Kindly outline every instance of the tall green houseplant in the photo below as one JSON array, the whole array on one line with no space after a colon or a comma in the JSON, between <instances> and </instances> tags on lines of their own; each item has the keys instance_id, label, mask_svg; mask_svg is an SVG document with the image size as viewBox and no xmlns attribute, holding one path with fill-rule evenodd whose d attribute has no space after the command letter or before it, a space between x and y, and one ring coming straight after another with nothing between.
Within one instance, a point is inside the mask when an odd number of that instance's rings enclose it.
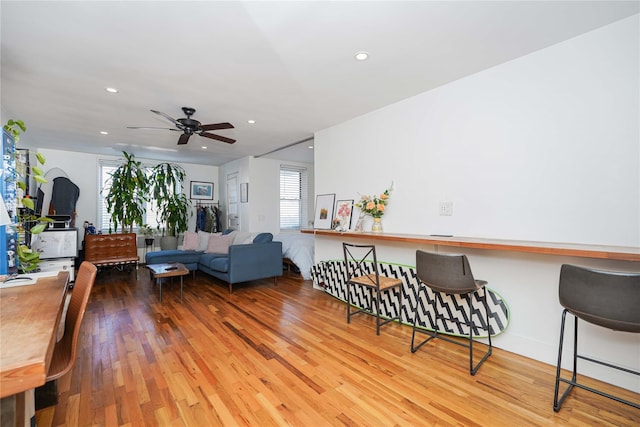
<instances>
[{"instance_id":1,"label":"tall green houseplant","mask_svg":"<svg viewBox=\"0 0 640 427\"><path fill-rule=\"evenodd\" d=\"M153 168L151 172L150 181L151 193L157 205L157 209L159 222L164 223L166 235L161 240L161 248L168 249L177 247L177 237L179 233L185 232L188 228L188 223L190 202L186 195L182 191L182 184L185 178L186 173L182 167L178 165L169 163L160 163Z\"/></svg>"},{"instance_id":2,"label":"tall green houseplant","mask_svg":"<svg viewBox=\"0 0 640 427\"><path fill-rule=\"evenodd\" d=\"M136 160L134 155L123 151L125 162L115 169L112 173L109 181L110 186L106 195L105 200L111 220L109 230L111 234L113 224L113 230L116 231L120 225L123 231L132 233L134 225L141 225L145 223L145 219L146 205L148 201L149 187L149 181L145 169L140 161Z\"/></svg>"}]
</instances>

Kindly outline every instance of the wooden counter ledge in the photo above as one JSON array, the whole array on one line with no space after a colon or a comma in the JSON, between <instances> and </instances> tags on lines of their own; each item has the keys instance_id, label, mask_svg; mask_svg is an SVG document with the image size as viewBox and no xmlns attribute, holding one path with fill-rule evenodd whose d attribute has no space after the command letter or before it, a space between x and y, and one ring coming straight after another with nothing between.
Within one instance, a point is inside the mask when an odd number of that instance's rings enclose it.
<instances>
[{"instance_id":1,"label":"wooden counter ledge","mask_svg":"<svg viewBox=\"0 0 640 427\"><path fill-rule=\"evenodd\" d=\"M322 236L372 240L393 242L412 243L424 245L449 246L453 247L533 253L591 258L631 261L640 261L640 247L631 247L581 244L528 241L493 239L453 236L449 237L444 236L386 233L379 234L368 232L339 232L331 230L320 230L304 229L302 233Z\"/></svg>"}]
</instances>

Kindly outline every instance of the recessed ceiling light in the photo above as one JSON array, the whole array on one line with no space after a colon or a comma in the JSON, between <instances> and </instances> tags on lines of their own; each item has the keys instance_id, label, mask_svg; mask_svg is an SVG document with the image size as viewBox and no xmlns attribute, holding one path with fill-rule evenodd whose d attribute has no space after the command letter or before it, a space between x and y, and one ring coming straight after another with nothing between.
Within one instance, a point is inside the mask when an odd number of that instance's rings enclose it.
<instances>
[{"instance_id":1,"label":"recessed ceiling light","mask_svg":"<svg viewBox=\"0 0 640 427\"><path fill-rule=\"evenodd\" d=\"M110 87L105 87L105 90L110 93L117 93L119 92L116 88Z\"/></svg>"},{"instance_id":2,"label":"recessed ceiling light","mask_svg":"<svg viewBox=\"0 0 640 427\"><path fill-rule=\"evenodd\" d=\"M205 150L207 149L207 146L202 146L201 148Z\"/></svg>"},{"instance_id":3,"label":"recessed ceiling light","mask_svg":"<svg viewBox=\"0 0 640 427\"><path fill-rule=\"evenodd\" d=\"M100 131L100 134L104 135L108 135L108 132L106 131Z\"/></svg>"},{"instance_id":4,"label":"recessed ceiling light","mask_svg":"<svg viewBox=\"0 0 640 427\"><path fill-rule=\"evenodd\" d=\"M354 55L355 59L359 61L363 61L369 58L369 53L365 51L359 51Z\"/></svg>"},{"instance_id":5,"label":"recessed ceiling light","mask_svg":"<svg viewBox=\"0 0 640 427\"><path fill-rule=\"evenodd\" d=\"M315 147L312 145L307 147L310 149L313 149Z\"/></svg>"},{"instance_id":6,"label":"recessed ceiling light","mask_svg":"<svg viewBox=\"0 0 640 427\"><path fill-rule=\"evenodd\" d=\"M250 124L255 124L255 120L251 119L250 118L247 122Z\"/></svg>"}]
</instances>

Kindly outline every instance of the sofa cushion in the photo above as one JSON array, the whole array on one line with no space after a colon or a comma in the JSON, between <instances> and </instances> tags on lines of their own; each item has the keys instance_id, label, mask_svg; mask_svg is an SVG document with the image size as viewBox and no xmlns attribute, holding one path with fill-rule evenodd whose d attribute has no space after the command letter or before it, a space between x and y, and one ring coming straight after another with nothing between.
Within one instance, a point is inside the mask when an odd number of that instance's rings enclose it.
<instances>
[{"instance_id":1,"label":"sofa cushion","mask_svg":"<svg viewBox=\"0 0 640 427\"><path fill-rule=\"evenodd\" d=\"M228 270L229 262L229 258L227 257L220 257L213 259L210 263L209 268L212 270L226 273Z\"/></svg>"},{"instance_id":2,"label":"sofa cushion","mask_svg":"<svg viewBox=\"0 0 640 427\"><path fill-rule=\"evenodd\" d=\"M229 235L233 237L231 237L231 244L234 245L244 244L248 244L252 243L253 237L256 233L247 232L235 231Z\"/></svg>"},{"instance_id":3,"label":"sofa cushion","mask_svg":"<svg viewBox=\"0 0 640 427\"><path fill-rule=\"evenodd\" d=\"M198 234L195 232L185 232L184 235L183 250L198 250L199 242Z\"/></svg>"},{"instance_id":4,"label":"sofa cushion","mask_svg":"<svg viewBox=\"0 0 640 427\"><path fill-rule=\"evenodd\" d=\"M227 235L211 235L208 244L207 248L205 252L208 253L213 253L228 254L231 237Z\"/></svg>"},{"instance_id":5,"label":"sofa cushion","mask_svg":"<svg viewBox=\"0 0 640 427\"><path fill-rule=\"evenodd\" d=\"M205 253L200 256L199 260L199 264L216 271L227 272L228 270L228 254Z\"/></svg>"},{"instance_id":6,"label":"sofa cushion","mask_svg":"<svg viewBox=\"0 0 640 427\"><path fill-rule=\"evenodd\" d=\"M273 237L272 233L260 233L253 239L253 243L268 243L272 241Z\"/></svg>"},{"instance_id":7,"label":"sofa cushion","mask_svg":"<svg viewBox=\"0 0 640 427\"><path fill-rule=\"evenodd\" d=\"M174 250L162 250L164 251L147 252L145 260L146 264L156 264L174 262L178 262L184 264L198 263L199 259L203 252L196 251Z\"/></svg>"},{"instance_id":8,"label":"sofa cushion","mask_svg":"<svg viewBox=\"0 0 640 427\"><path fill-rule=\"evenodd\" d=\"M197 232L198 236L198 250L203 252L207 249L209 238L211 234L207 232L200 230Z\"/></svg>"}]
</instances>

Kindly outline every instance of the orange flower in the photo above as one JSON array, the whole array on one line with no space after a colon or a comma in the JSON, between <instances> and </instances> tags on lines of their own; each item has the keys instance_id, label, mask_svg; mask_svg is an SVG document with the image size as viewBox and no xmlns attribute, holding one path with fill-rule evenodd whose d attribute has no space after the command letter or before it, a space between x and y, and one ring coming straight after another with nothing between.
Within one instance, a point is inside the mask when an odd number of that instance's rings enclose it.
<instances>
[{"instance_id":1,"label":"orange flower","mask_svg":"<svg viewBox=\"0 0 640 427\"><path fill-rule=\"evenodd\" d=\"M374 218L378 218L382 217L384 213L389 200L390 194L392 188L389 188L377 197L375 196L373 197L366 195L361 196L360 200L355 206L359 208L362 214L372 215Z\"/></svg>"}]
</instances>

